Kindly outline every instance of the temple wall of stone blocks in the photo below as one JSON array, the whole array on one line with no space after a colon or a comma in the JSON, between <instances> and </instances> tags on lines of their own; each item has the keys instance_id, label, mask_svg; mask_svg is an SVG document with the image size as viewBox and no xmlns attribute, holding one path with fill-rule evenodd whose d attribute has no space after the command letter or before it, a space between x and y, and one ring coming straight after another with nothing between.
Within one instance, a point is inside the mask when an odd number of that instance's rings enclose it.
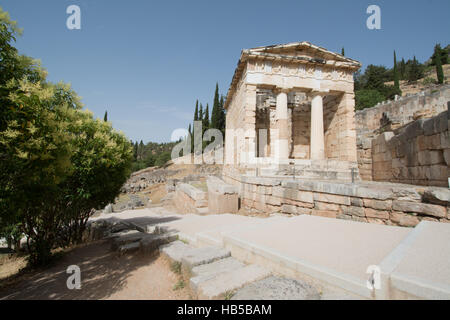
<instances>
[{"instance_id":1,"label":"temple wall of stone blocks","mask_svg":"<svg viewBox=\"0 0 450 320\"><path fill-rule=\"evenodd\" d=\"M396 100L380 104L372 108L361 110L356 112L356 122L358 163L359 171L361 178L369 181L374 179L373 175L374 169L372 166L372 140L378 137L379 134L386 131L394 131L416 120L424 118L431 118L447 110L447 102L450 101L450 86L446 85L436 89L431 89L413 96L401 97ZM378 171L376 179L382 179ZM412 174L410 180L418 180L413 178ZM401 180L406 181L406 179Z\"/></svg>"}]
</instances>

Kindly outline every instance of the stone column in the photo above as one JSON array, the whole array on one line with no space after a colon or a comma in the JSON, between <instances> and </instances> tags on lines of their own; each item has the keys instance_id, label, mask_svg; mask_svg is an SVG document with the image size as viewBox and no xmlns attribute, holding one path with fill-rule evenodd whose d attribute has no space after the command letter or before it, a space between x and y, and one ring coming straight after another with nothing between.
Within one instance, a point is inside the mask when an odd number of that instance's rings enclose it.
<instances>
[{"instance_id":1,"label":"stone column","mask_svg":"<svg viewBox=\"0 0 450 320\"><path fill-rule=\"evenodd\" d=\"M311 105L311 125L310 148L310 160L325 160L325 149L324 134L323 111L323 92L315 91L311 94L313 95Z\"/></svg>"},{"instance_id":2,"label":"stone column","mask_svg":"<svg viewBox=\"0 0 450 320\"><path fill-rule=\"evenodd\" d=\"M276 102L276 120L278 132L278 138L276 141L275 151L277 152L276 157L281 160L289 158L289 143L288 120L288 107L287 90L283 89L278 91Z\"/></svg>"}]
</instances>

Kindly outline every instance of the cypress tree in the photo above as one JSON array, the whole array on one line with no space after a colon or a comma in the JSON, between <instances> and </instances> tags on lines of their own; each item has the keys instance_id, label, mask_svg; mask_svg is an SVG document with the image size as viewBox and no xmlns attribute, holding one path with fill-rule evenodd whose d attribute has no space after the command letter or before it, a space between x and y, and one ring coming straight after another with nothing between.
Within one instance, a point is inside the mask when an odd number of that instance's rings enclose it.
<instances>
[{"instance_id":1,"label":"cypress tree","mask_svg":"<svg viewBox=\"0 0 450 320\"><path fill-rule=\"evenodd\" d=\"M223 134L225 131L225 124L226 122L224 104L224 96L221 96L219 104L218 121L218 125L217 129L221 130Z\"/></svg>"},{"instance_id":2,"label":"cypress tree","mask_svg":"<svg viewBox=\"0 0 450 320\"><path fill-rule=\"evenodd\" d=\"M401 95L400 85L399 80L399 76L397 66L397 64L396 53L394 49L394 65L393 69L394 77L394 88L396 89L397 93L397 94Z\"/></svg>"},{"instance_id":3,"label":"cypress tree","mask_svg":"<svg viewBox=\"0 0 450 320\"><path fill-rule=\"evenodd\" d=\"M345 56L345 51L344 46L341 51L341 55L344 56Z\"/></svg>"},{"instance_id":4,"label":"cypress tree","mask_svg":"<svg viewBox=\"0 0 450 320\"><path fill-rule=\"evenodd\" d=\"M197 121L198 119L198 121L202 121L203 124L203 116L204 118L203 107L201 103L200 104L199 112L198 117Z\"/></svg>"},{"instance_id":5,"label":"cypress tree","mask_svg":"<svg viewBox=\"0 0 450 320\"><path fill-rule=\"evenodd\" d=\"M437 77L438 81L439 84L443 84L444 80L444 76L441 59L441 49L439 45L436 45L435 48L435 57L434 61L435 61Z\"/></svg>"},{"instance_id":6,"label":"cypress tree","mask_svg":"<svg viewBox=\"0 0 450 320\"><path fill-rule=\"evenodd\" d=\"M104 116L104 121L107 122L108 120L108 114L106 110Z\"/></svg>"},{"instance_id":7,"label":"cypress tree","mask_svg":"<svg viewBox=\"0 0 450 320\"><path fill-rule=\"evenodd\" d=\"M219 129L218 120L219 122L219 111L220 113L219 107L220 109L219 102L220 104L219 97L219 92L218 83L216 83L215 93L214 96L212 112L211 119L211 128L214 128Z\"/></svg>"},{"instance_id":8,"label":"cypress tree","mask_svg":"<svg viewBox=\"0 0 450 320\"><path fill-rule=\"evenodd\" d=\"M404 58L402 58L400 65L400 75L402 80L406 79L405 78L406 72L406 64Z\"/></svg>"},{"instance_id":9,"label":"cypress tree","mask_svg":"<svg viewBox=\"0 0 450 320\"><path fill-rule=\"evenodd\" d=\"M196 100L196 103L194 115L194 121L197 121L199 119L198 112L198 100Z\"/></svg>"},{"instance_id":10,"label":"cypress tree","mask_svg":"<svg viewBox=\"0 0 450 320\"><path fill-rule=\"evenodd\" d=\"M411 64L409 72L408 77L409 82L414 82L421 78L421 73L420 66L415 56L414 56L413 60Z\"/></svg>"},{"instance_id":11,"label":"cypress tree","mask_svg":"<svg viewBox=\"0 0 450 320\"><path fill-rule=\"evenodd\" d=\"M209 116L209 106L207 103L205 113L203 120L203 131L207 131L205 130L209 129L210 125Z\"/></svg>"},{"instance_id":12,"label":"cypress tree","mask_svg":"<svg viewBox=\"0 0 450 320\"><path fill-rule=\"evenodd\" d=\"M134 144L133 149L133 153L134 161L137 161L138 147L138 145L137 140Z\"/></svg>"},{"instance_id":13,"label":"cypress tree","mask_svg":"<svg viewBox=\"0 0 450 320\"><path fill-rule=\"evenodd\" d=\"M144 155L144 144L142 140L141 140L138 147L138 160L142 160Z\"/></svg>"}]
</instances>

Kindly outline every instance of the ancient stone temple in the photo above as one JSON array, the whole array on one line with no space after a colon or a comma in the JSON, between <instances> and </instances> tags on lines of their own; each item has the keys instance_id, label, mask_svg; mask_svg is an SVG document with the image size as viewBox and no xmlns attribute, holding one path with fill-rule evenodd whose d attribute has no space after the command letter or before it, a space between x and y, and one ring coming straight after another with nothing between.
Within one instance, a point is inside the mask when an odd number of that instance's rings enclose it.
<instances>
[{"instance_id":1,"label":"ancient stone temple","mask_svg":"<svg viewBox=\"0 0 450 320\"><path fill-rule=\"evenodd\" d=\"M359 62L306 42L284 44L243 50L232 80L227 96L225 107L227 109L225 159L228 165L243 172L255 171L257 175L273 175L294 174L306 176L349 180L357 169L357 159L354 103L354 88L353 73L362 66Z\"/></svg>"}]
</instances>

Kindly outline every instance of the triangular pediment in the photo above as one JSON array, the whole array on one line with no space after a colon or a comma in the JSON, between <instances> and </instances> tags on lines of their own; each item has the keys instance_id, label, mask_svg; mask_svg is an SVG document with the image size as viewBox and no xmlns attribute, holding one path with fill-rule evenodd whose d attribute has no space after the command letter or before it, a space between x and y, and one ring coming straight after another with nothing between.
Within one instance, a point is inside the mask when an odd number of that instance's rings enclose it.
<instances>
[{"instance_id":1,"label":"triangular pediment","mask_svg":"<svg viewBox=\"0 0 450 320\"><path fill-rule=\"evenodd\" d=\"M287 58L290 57L294 57L299 58L304 57L309 59L318 60L325 60L327 61L332 60L338 62L345 62L355 64L359 64L359 62L328 50L324 48L314 45L308 42L297 42L285 44L275 45L260 47L253 48L244 50L242 54L255 55L262 55L279 56Z\"/></svg>"}]
</instances>

